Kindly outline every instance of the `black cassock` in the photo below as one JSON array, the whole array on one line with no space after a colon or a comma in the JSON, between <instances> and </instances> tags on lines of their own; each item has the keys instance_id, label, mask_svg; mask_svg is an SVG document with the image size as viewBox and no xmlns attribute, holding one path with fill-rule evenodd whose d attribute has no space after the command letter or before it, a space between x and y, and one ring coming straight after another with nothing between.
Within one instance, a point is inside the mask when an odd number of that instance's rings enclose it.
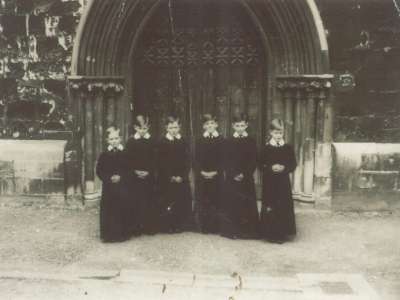
<instances>
[{"instance_id":1,"label":"black cassock","mask_svg":"<svg viewBox=\"0 0 400 300\"><path fill-rule=\"evenodd\" d=\"M128 189L129 191L127 213L127 228L131 234L151 233L155 233L156 229L155 193L155 180L156 158L155 149L156 151L156 145L152 138L147 139L143 138L135 139L134 137L130 137L127 142L126 147L127 159L129 171L128 180ZM138 177L134 170L145 171L149 172L149 175L143 179Z\"/></svg>"},{"instance_id":2,"label":"black cassock","mask_svg":"<svg viewBox=\"0 0 400 300\"><path fill-rule=\"evenodd\" d=\"M159 220L161 232L181 232L189 228L191 219L192 206L191 195L189 180L189 160L187 144L183 138L179 139L170 140L164 137L160 142L158 148L158 160L159 208ZM171 182L171 176L179 176L184 180L181 183Z\"/></svg>"},{"instance_id":3,"label":"black cassock","mask_svg":"<svg viewBox=\"0 0 400 300\"><path fill-rule=\"evenodd\" d=\"M114 150L101 153L98 159L96 170L97 175L102 181L102 193L100 205L100 238L105 242L116 242L121 241L127 238L127 234L125 224L126 196L126 163L125 152L120 150ZM121 179L119 183L112 183L110 178L114 175L120 175Z\"/></svg>"},{"instance_id":4,"label":"black cassock","mask_svg":"<svg viewBox=\"0 0 400 300\"><path fill-rule=\"evenodd\" d=\"M197 207L201 231L205 233L215 233L219 232L219 210L220 212L224 178L223 171L223 151L224 139L220 136L216 137L202 137L197 141L196 156L197 189ZM218 174L212 179L206 179L201 175L200 171L210 172L215 170Z\"/></svg>"},{"instance_id":5,"label":"black cassock","mask_svg":"<svg viewBox=\"0 0 400 300\"><path fill-rule=\"evenodd\" d=\"M258 212L255 189L255 184L253 175L257 164L257 152L256 143L254 139L250 137L245 137L231 138L227 140L224 148L226 180L226 187L222 204L221 235L232 238L258 238L258 232L259 216ZM241 181L237 181L233 178L242 173L245 178Z\"/></svg>"},{"instance_id":6,"label":"black cassock","mask_svg":"<svg viewBox=\"0 0 400 300\"><path fill-rule=\"evenodd\" d=\"M261 232L263 237L267 239L278 240L285 240L290 236L296 234L295 216L294 211L290 179L288 175L296 169L296 159L292 146L285 144L279 147L267 144L264 148L261 154L260 161L262 165L263 175L263 197L261 215ZM280 164L285 166L285 170L281 173L274 173L271 167L275 164ZM267 211L266 207L270 207L272 211Z\"/></svg>"}]
</instances>

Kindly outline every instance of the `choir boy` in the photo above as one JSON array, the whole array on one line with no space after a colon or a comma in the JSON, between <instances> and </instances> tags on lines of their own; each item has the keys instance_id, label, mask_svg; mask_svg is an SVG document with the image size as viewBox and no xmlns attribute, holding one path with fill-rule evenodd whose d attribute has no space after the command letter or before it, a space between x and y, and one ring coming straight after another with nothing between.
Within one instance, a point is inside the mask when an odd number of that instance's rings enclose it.
<instances>
[{"instance_id":1,"label":"choir boy","mask_svg":"<svg viewBox=\"0 0 400 300\"><path fill-rule=\"evenodd\" d=\"M270 138L264 147L261 156L261 167L263 171L263 197L261 215L261 229L262 237L274 243L282 243L289 240L295 236L296 232L295 218L290 179L289 174L295 170L296 166L296 161L294 151L291 145L285 143L283 136L284 130L284 124L282 120L278 119L273 119L270 125Z\"/></svg>"},{"instance_id":2,"label":"choir boy","mask_svg":"<svg viewBox=\"0 0 400 300\"><path fill-rule=\"evenodd\" d=\"M224 150L226 181L226 191L223 199L221 227L221 234L226 237L233 238L237 238L250 239L258 237L258 230L259 218L256 199L255 189L254 174L257 164L257 149L255 139L248 134L248 117L244 114L239 114L233 118L232 127L233 131L233 135L227 139Z\"/></svg>"},{"instance_id":3,"label":"choir boy","mask_svg":"<svg viewBox=\"0 0 400 300\"><path fill-rule=\"evenodd\" d=\"M191 194L189 180L189 158L187 142L181 134L181 126L179 118L172 116L168 116L166 123L166 133L160 142L158 149L158 178L160 194L160 213L162 232L176 233L185 231L188 228L191 217L192 207Z\"/></svg>"},{"instance_id":4,"label":"choir boy","mask_svg":"<svg viewBox=\"0 0 400 300\"><path fill-rule=\"evenodd\" d=\"M224 140L218 131L218 123L216 117L210 114L205 114L203 117L203 135L197 140L196 157L198 191L197 196L198 200L199 218L201 230L204 233L219 233L219 213L221 206L220 204L222 195L224 175L223 172L223 150Z\"/></svg>"},{"instance_id":5,"label":"choir boy","mask_svg":"<svg viewBox=\"0 0 400 300\"><path fill-rule=\"evenodd\" d=\"M155 233L156 220L155 215L155 203L154 193L155 189L156 151L155 153L156 145L153 138L150 133L150 125L149 118L143 115L139 115L134 118L133 127L135 132L128 140L126 145L127 159L127 163L129 170L129 194L127 214L127 228L132 235L147 234Z\"/></svg>"},{"instance_id":6,"label":"choir boy","mask_svg":"<svg viewBox=\"0 0 400 300\"><path fill-rule=\"evenodd\" d=\"M126 240L128 236L126 231L124 214L126 207L126 174L127 170L126 166L124 148L121 142L119 131L116 127L111 127L106 130L107 144L106 151L100 154L95 171L102 182L102 195L100 205L100 237L103 242L120 242Z\"/></svg>"}]
</instances>

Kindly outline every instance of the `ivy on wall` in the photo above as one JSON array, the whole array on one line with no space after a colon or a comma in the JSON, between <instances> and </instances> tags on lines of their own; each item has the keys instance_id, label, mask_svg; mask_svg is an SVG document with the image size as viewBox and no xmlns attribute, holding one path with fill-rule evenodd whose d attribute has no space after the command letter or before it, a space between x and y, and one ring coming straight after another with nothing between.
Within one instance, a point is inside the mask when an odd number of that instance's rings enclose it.
<instances>
[{"instance_id":1,"label":"ivy on wall","mask_svg":"<svg viewBox=\"0 0 400 300\"><path fill-rule=\"evenodd\" d=\"M82 10L88 0L0 0L0 136L7 137L18 136L14 129L23 124L25 128L20 130L19 137L34 137L41 138L46 124L67 130L72 118L69 113L65 87L65 79L69 72L73 40ZM329 45L332 72L339 74L350 74L354 79L354 84L337 93L335 101L336 105L336 141L359 141L400 142L400 50L400 0L316 0L325 26Z\"/></svg>"},{"instance_id":2,"label":"ivy on wall","mask_svg":"<svg viewBox=\"0 0 400 300\"><path fill-rule=\"evenodd\" d=\"M83 0L1 0L0 5L0 116L0 136L8 138L43 138L46 133L56 131L62 132L70 130L71 119L66 94L66 77L70 72L70 67L73 41L75 33L83 7L87 2Z\"/></svg>"},{"instance_id":3,"label":"ivy on wall","mask_svg":"<svg viewBox=\"0 0 400 300\"><path fill-rule=\"evenodd\" d=\"M400 59L400 12L398 0L316 0L325 26L329 45L331 67L335 73L340 74L348 73L354 77L354 87L337 93L335 101L335 111L336 115L335 124L335 142L400 142Z\"/></svg>"}]
</instances>

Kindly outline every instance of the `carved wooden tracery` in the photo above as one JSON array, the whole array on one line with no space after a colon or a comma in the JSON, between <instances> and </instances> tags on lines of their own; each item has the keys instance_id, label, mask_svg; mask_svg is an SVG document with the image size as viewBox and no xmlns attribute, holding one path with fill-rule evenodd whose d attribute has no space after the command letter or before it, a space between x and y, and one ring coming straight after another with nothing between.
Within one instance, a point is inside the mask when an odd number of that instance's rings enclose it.
<instances>
[{"instance_id":1,"label":"carved wooden tracery","mask_svg":"<svg viewBox=\"0 0 400 300\"><path fill-rule=\"evenodd\" d=\"M231 28L219 26L220 27L196 28L179 28L175 30L174 37L170 37L170 31L160 28L150 28L143 33L147 36L155 37L146 42L138 55L141 57L140 63L151 66L167 66L171 65L177 67L183 66L188 67L194 67L214 65L253 65L259 63L261 54L259 50L258 38L246 32L241 28Z\"/></svg>"}]
</instances>

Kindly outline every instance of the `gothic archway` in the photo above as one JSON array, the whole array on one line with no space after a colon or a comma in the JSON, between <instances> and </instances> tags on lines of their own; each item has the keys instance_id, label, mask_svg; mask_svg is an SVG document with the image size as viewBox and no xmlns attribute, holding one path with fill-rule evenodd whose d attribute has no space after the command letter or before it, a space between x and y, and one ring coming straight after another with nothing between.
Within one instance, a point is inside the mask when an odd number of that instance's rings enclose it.
<instances>
[{"instance_id":1,"label":"gothic archway","mask_svg":"<svg viewBox=\"0 0 400 300\"><path fill-rule=\"evenodd\" d=\"M295 145L300 166L294 177L294 192L299 198L312 200L319 199L328 199L330 190L330 172L329 172L332 113L330 96L331 76L327 74L329 70L328 51L322 23L317 9L313 0L217 0L220 5L235 3L249 19L260 40L265 71L262 79L265 90L263 97L264 120L263 126L273 117L278 116L286 120L288 137ZM85 193L88 197L99 189L95 181L94 168L95 159L103 147L103 128L112 122L116 122L121 126L123 135L127 135L130 121L135 109L134 76L136 68L135 59L141 35L152 18L168 0L92 0L83 15L75 42L72 60L72 74L69 79L71 94L75 107L75 114L78 118L76 130L82 132L83 180ZM171 0L171 2L184 2L190 5L199 5L200 1L190 0Z\"/></svg>"}]
</instances>

